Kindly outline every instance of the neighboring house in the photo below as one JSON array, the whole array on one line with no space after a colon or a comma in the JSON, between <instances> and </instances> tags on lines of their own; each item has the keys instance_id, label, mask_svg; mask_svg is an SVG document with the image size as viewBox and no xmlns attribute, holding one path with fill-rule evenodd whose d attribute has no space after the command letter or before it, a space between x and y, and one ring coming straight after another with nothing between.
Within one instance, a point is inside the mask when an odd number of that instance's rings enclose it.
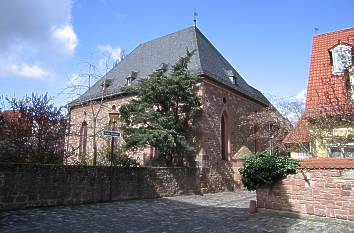
<instances>
[{"instance_id":1,"label":"neighboring house","mask_svg":"<svg viewBox=\"0 0 354 233\"><path fill-rule=\"evenodd\" d=\"M161 69L167 72L176 63L178 59L186 54L186 50L195 51L189 64L189 70L203 78L201 83L198 87L198 94L201 98L203 111L200 121L200 125L198 134L199 152L196 158L197 165L202 168L211 169L218 167L216 176L232 176L229 170L232 156L245 146L252 151L264 149L265 143L260 142L256 143L248 137L252 130L248 128L240 126L240 119L243 115L262 110L271 103L257 90L249 85L204 35L200 32L198 28L193 26L139 45L128 56L115 66L103 77L81 96L69 104L70 132L67 142L69 147L75 152L79 159L84 154L92 156L93 148L93 125L92 112L97 112L97 132L100 136L97 140L99 148L109 144L108 140L101 137L102 130L109 125L108 113L113 109L117 109L132 98L121 91L121 87L135 84L137 80L147 78L154 70ZM154 159L154 148L146 148L134 156L144 165L148 165L150 160ZM218 190L223 188L213 187ZM224 166L224 170L219 168Z\"/></svg>"},{"instance_id":2,"label":"neighboring house","mask_svg":"<svg viewBox=\"0 0 354 233\"><path fill-rule=\"evenodd\" d=\"M19 126L23 129L29 129L32 127L32 123L29 117L25 114L19 110L7 110L1 111L0 109L0 126L5 126L6 123L11 125L12 124L19 124ZM13 130L13 128L11 128L7 130Z\"/></svg>"},{"instance_id":3,"label":"neighboring house","mask_svg":"<svg viewBox=\"0 0 354 233\"><path fill-rule=\"evenodd\" d=\"M293 157L300 158L309 156L330 157L354 157L354 80L353 71L354 37L354 28L347 29L314 36L313 40L311 60L305 112L293 130L287 136L284 141L290 149Z\"/></svg>"},{"instance_id":4,"label":"neighboring house","mask_svg":"<svg viewBox=\"0 0 354 233\"><path fill-rule=\"evenodd\" d=\"M21 118L21 114L19 110L7 110L1 111L0 109L0 122L2 122L6 120L10 121L19 120L17 119Z\"/></svg>"}]
</instances>

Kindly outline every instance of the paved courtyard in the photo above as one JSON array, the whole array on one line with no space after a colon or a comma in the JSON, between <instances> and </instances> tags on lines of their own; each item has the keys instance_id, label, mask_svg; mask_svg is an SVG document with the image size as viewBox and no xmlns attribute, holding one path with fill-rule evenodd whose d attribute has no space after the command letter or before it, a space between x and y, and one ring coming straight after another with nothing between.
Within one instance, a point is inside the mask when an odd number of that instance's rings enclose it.
<instances>
[{"instance_id":1,"label":"paved courtyard","mask_svg":"<svg viewBox=\"0 0 354 233\"><path fill-rule=\"evenodd\" d=\"M347 233L354 232L354 224L346 221L335 221L318 218L304 219L298 219L270 213L263 213L249 214L246 209L250 200L255 198L254 193L244 192L226 192L224 193L208 194L201 196L196 195L144 200L136 200L75 206L71 207L56 207L4 212L0 213L0 232L4 233L25 232L98 232L124 232L128 233L139 232L169 232L173 233L182 232L294 232L343 232Z\"/></svg>"}]
</instances>

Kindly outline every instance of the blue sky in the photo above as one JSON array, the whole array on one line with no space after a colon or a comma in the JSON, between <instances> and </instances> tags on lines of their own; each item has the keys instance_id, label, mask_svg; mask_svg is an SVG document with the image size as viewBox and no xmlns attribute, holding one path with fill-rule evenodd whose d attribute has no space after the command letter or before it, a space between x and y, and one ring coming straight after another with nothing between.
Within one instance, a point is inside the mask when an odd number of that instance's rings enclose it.
<instances>
[{"instance_id":1,"label":"blue sky","mask_svg":"<svg viewBox=\"0 0 354 233\"><path fill-rule=\"evenodd\" d=\"M354 0L331 0L263 1L259 0L241 1L189 1L185 0L173 1L146 1L80 0L73 1L67 0L50 1L46 0L14 0L0 2L0 95L21 97L32 92L39 93L48 92L58 105L65 104L71 97L60 93L72 83L87 83L84 73L88 73L88 63L95 65L97 78L121 56L123 50L127 54L141 43L192 25L194 8L198 13L198 27L244 78L247 82L267 95L285 96L295 96L306 88L308 77L312 36L321 33L354 27ZM320 28L317 32L313 28Z\"/></svg>"}]
</instances>

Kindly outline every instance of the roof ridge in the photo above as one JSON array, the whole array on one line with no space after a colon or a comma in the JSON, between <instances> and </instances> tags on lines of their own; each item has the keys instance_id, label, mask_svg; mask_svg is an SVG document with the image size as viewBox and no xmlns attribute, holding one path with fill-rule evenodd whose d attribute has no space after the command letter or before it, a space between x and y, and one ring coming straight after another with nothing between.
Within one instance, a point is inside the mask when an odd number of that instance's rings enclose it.
<instances>
[{"instance_id":1,"label":"roof ridge","mask_svg":"<svg viewBox=\"0 0 354 233\"><path fill-rule=\"evenodd\" d=\"M243 78L237 71L233 66L221 53L213 44L196 26L196 32L198 32L207 43L216 53L216 54L221 60L225 65L229 66L235 71L238 76L239 77L243 79L246 82ZM197 40L198 42L198 37Z\"/></svg>"},{"instance_id":2,"label":"roof ridge","mask_svg":"<svg viewBox=\"0 0 354 233\"><path fill-rule=\"evenodd\" d=\"M163 38L168 37L172 35L180 33L184 31L186 31L190 29L196 27L194 26L189 26L191 27L184 28L174 32L158 37L157 38L146 41L139 44L136 48L140 46L154 41L159 40Z\"/></svg>"},{"instance_id":3,"label":"roof ridge","mask_svg":"<svg viewBox=\"0 0 354 233\"><path fill-rule=\"evenodd\" d=\"M203 72L203 65L202 65L200 53L198 43L197 31L199 31L200 32L196 26L193 26L194 32L193 34L195 47L197 48L196 55L197 53L197 60L201 69L201 72Z\"/></svg>"},{"instance_id":4,"label":"roof ridge","mask_svg":"<svg viewBox=\"0 0 354 233\"><path fill-rule=\"evenodd\" d=\"M313 36L313 38L327 35L328 34L337 33L349 30L353 30L354 28L354 27L350 27L352 28L347 28L334 31L331 31L323 33L316 35Z\"/></svg>"}]
</instances>

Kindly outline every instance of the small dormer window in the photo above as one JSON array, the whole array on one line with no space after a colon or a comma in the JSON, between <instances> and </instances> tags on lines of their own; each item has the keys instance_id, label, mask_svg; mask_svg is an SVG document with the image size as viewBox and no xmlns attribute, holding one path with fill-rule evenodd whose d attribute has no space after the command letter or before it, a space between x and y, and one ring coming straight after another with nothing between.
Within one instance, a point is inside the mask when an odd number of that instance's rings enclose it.
<instances>
[{"instance_id":1,"label":"small dormer window","mask_svg":"<svg viewBox=\"0 0 354 233\"><path fill-rule=\"evenodd\" d=\"M111 85L112 80L110 79L106 79L102 81L101 84L102 87L105 88Z\"/></svg>"},{"instance_id":2,"label":"small dormer window","mask_svg":"<svg viewBox=\"0 0 354 233\"><path fill-rule=\"evenodd\" d=\"M237 77L233 71L232 70L228 70L227 73L228 76L233 85L237 85Z\"/></svg>"},{"instance_id":3,"label":"small dormer window","mask_svg":"<svg viewBox=\"0 0 354 233\"><path fill-rule=\"evenodd\" d=\"M168 68L168 65L165 63L161 63L157 70L157 71L166 72Z\"/></svg>"},{"instance_id":4,"label":"small dormer window","mask_svg":"<svg viewBox=\"0 0 354 233\"><path fill-rule=\"evenodd\" d=\"M133 84L131 83L136 79L138 72L134 71L133 70L127 78L126 77L127 81L127 85L129 86Z\"/></svg>"},{"instance_id":5,"label":"small dormer window","mask_svg":"<svg viewBox=\"0 0 354 233\"><path fill-rule=\"evenodd\" d=\"M132 81L133 81L131 77L128 77L127 80L127 84L128 86L132 85Z\"/></svg>"},{"instance_id":6,"label":"small dormer window","mask_svg":"<svg viewBox=\"0 0 354 233\"><path fill-rule=\"evenodd\" d=\"M352 47L348 45L344 44L338 44L330 50L332 69L332 73L335 75L341 75L351 64L352 66Z\"/></svg>"},{"instance_id":7,"label":"small dormer window","mask_svg":"<svg viewBox=\"0 0 354 233\"><path fill-rule=\"evenodd\" d=\"M235 76L233 76L232 79L233 84L236 85L237 85L237 77Z\"/></svg>"}]
</instances>

